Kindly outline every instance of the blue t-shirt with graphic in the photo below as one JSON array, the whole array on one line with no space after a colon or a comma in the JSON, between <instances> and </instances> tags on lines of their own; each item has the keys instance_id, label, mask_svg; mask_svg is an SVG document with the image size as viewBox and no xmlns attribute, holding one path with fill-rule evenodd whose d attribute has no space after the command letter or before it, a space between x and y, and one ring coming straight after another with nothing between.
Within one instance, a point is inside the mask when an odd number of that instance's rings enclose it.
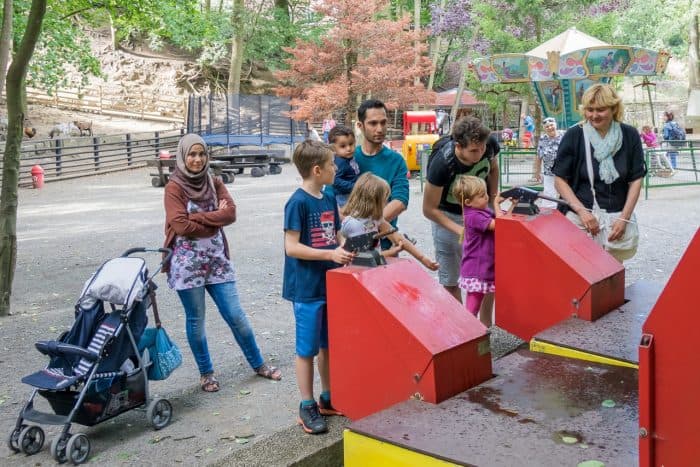
<instances>
[{"instance_id":1,"label":"blue t-shirt with graphic","mask_svg":"<svg viewBox=\"0 0 700 467\"><path fill-rule=\"evenodd\" d=\"M300 231L300 243L316 249L336 249L339 245L336 234L340 228L340 218L335 198L323 192L321 198L316 198L299 187L285 204L284 231ZM326 271L340 265L330 261L304 260L288 256L285 251L285 260L283 282L283 298L295 302L312 302L326 299Z\"/></svg>"}]
</instances>

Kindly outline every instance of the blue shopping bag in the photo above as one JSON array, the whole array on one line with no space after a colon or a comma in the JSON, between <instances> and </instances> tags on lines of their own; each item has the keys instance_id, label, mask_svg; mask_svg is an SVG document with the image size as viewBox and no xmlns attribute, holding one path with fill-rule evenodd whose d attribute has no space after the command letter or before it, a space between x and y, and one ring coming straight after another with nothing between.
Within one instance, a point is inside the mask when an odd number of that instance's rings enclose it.
<instances>
[{"instance_id":1,"label":"blue shopping bag","mask_svg":"<svg viewBox=\"0 0 700 467\"><path fill-rule=\"evenodd\" d=\"M182 364L182 356L179 348L169 337L166 332L161 326L154 328L147 328L144 332L139 343L139 349L142 353L144 348L148 348L151 362L151 364L147 371L148 380L166 380L174 370Z\"/></svg>"}]
</instances>

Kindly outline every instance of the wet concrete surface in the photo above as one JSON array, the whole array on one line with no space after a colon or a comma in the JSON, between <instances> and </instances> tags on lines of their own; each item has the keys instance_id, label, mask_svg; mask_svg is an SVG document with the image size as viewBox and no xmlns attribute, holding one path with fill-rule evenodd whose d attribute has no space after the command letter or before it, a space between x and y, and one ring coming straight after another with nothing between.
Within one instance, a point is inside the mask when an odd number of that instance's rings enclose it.
<instances>
[{"instance_id":1,"label":"wet concrete surface","mask_svg":"<svg viewBox=\"0 0 700 467\"><path fill-rule=\"evenodd\" d=\"M479 386L437 405L408 401L352 424L349 429L368 436L462 465L497 466L529 465L548 466L576 465L587 460L600 460L607 466L628 466L637 464L637 370L601 365L520 350L494 362L495 377Z\"/></svg>"},{"instance_id":2,"label":"wet concrete surface","mask_svg":"<svg viewBox=\"0 0 700 467\"><path fill-rule=\"evenodd\" d=\"M663 288L663 283L644 280L640 280L626 288L625 293L626 303L596 320L591 322L572 317L551 327L533 337L538 341L543 342L632 363L639 363L638 350L642 332L642 326L651 311Z\"/></svg>"}]
</instances>

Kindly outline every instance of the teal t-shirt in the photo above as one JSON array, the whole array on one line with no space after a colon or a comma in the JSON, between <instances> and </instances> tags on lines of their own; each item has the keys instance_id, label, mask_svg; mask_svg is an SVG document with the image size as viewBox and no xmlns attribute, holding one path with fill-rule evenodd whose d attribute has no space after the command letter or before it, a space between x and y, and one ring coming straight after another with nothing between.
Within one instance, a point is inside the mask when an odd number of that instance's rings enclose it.
<instances>
[{"instance_id":1,"label":"teal t-shirt","mask_svg":"<svg viewBox=\"0 0 700 467\"><path fill-rule=\"evenodd\" d=\"M370 172L388 182L391 188L391 194L389 200L399 200L408 208L409 196L409 182L407 177L408 169L405 161L400 154L384 146L378 153L372 156L365 155L362 151L361 146L357 146L354 156L360 169L360 174ZM390 223L396 228L396 219Z\"/></svg>"}]
</instances>

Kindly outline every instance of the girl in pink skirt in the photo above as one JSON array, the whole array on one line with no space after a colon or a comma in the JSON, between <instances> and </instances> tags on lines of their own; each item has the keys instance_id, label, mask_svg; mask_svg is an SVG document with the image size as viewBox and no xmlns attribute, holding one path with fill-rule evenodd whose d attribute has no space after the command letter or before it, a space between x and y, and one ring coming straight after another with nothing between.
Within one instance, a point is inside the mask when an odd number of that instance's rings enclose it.
<instances>
[{"instance_id":1,"label":"girl in pink skirt","mask_svg":"<svg viewBox=\"0 0 700 467\"><path fill-rule=\"evenodd\" d=\"M483 179L473 176L462 176L456 180L451 194L463 205L464 228L463 235L463 253L461 263L459 286L467 292L466 309L476 317L486 293L491 294L495 292L495 243L494 238L495 218L503 215L499 204L505 200L499 197L496 201L499 206L495 213L488 207L489 197L486 184Z\"/></svg>"}]
</instances>

